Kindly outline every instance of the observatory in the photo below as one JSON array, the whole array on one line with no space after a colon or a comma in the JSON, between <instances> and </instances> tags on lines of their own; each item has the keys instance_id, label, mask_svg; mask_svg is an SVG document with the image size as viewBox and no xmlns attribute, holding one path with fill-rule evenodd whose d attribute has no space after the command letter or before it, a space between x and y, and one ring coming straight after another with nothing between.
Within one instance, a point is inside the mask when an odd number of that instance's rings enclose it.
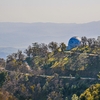
<instances>
[{"instance_id":1,"label":"observatory","mask_svg":"<svg viewBox=\"0 0 100 100\"><path fill-rule=\"evenodd\" d=\"M75 36L75 37L70 38L70 41L69 39L67 50L70 50L76 47L81 45L81 39L79 37Z\"/></svg>"}]
</instances>

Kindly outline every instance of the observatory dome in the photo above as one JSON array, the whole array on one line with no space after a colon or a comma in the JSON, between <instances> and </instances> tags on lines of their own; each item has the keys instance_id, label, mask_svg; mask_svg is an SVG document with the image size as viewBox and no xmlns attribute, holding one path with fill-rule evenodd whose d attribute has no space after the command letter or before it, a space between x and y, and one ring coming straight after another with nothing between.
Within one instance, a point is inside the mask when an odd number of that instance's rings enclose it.
<instances>
[{"instance_id":1,"label":"observatory dome","mask_svg":"<svg viewBox=\"0 0 100 100\"><path fill-rule=\"evenodd\" d=\"M70 41L69 39L67 50L71 50L71 49L81 45L81 39L79 37L75 36L75 37L70 38Z\"/></svg>"}]
</instances>

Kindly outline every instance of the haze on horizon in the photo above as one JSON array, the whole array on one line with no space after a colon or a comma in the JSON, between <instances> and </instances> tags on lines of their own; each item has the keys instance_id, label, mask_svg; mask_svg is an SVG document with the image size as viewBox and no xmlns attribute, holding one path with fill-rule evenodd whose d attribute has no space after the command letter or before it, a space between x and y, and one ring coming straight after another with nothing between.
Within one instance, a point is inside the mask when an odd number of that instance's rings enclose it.
<instances>
[{"instance_id":1,"label":"haze on horizon","mask_svg":"<svg viewBox=\"0 0 100 100\"><path fill-rule=\"evenodd\" d=\"M100 19L100 0L0 0L0 22L23 22L27 23L40 22L45 22L62 23L85 23L93 21L99 21Z\"/></svg>"}]
</instances>

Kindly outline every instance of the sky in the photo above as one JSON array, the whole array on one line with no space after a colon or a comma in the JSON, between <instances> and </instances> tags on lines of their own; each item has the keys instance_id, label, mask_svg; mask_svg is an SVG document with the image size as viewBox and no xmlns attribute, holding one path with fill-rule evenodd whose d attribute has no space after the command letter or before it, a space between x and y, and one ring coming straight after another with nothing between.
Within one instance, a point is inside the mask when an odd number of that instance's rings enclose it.
<instances>
[{"instance_id":1,"label":"sky","mask_svg":"<svg viewBox=\"0 0 100 100\"><path fill-rule=\"evenodd\" d=\"M93 21L100 21L100 0L0 0L0 22L23 22L27 23L40 22L45 22L62 23L85 23Z\"/></svg>"}]
</instances>

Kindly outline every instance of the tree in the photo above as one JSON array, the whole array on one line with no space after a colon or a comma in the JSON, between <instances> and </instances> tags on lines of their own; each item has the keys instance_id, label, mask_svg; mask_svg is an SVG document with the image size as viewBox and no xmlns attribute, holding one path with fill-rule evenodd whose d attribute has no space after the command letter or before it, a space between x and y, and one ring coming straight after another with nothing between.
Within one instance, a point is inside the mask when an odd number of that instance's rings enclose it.
<instances>
[{"instance_id":1,"label":"tree","mask_svg":"<svg viewBox=\"0 0 100 100\"><path fill-rule=\"evenodd\" d=\"M74 100L79 100L77 95L75 94L74 93L71 99Z\"/></svg>"},{"instance_id":2,"label":"tree","mask_svg":"<svg viewBox=\"0 0 100 100\"><path fill-rule=\"evenodd\" d=\"M55 42L50 42L48 45L49 49L52 51L56 51L58 48L58 44Z\"/></svg>"},{"instance_id":3,"label":"tree","mask_svg":"<svg viewBox=\"0 0 100 100\"><path fill-rule=\"evenodd\" d=\"M94 38L92 38L93 46L97 46L98 44L97 40Z\"/></svg>"},{"instance_id":4,"label":"tree","mask_svg":"<svg viewBox=\"0 0 100 100\"><path fill-rule=\"evenodd\" d=\"M87 40L89 47L91 47L92 46L93 40L94 39L90 38Z\"/></svg>"},{"instance_id":5,"label":"tree","mask_svg":"<svg viewBox=\"0 0 100 100\"><path fill-rule=\"evenodd\" d=\"M25 54L26 53L28 57L30 57L32 53L32 47L29 45L27 49L25 50Z\"/></svg>"},{"instance_id":6,"label":"tree","mask_svg":"<svg viewBox=\"0 0 100 100\"><path fill-rule=\"evenodd\" d=\"M5 60L2 58L0 58L0 67L3 67L4 68L6 64Z\"/></svg>"},{"instance_id":7,"label":"tree","mask_svg":"<svg viewBox=\"0 0 100 100\"><path fill-rule=\"evenodd\" d=\"M17 57L19 61L23 61L25 56L22 54L22 51L18 50L17 55Z\"/></svg>"},{"instance_id":8,"label":"tree","mask_svg":"<svg viewBox=\"0 0 100 100\"><path fill-rule=\"evenodd\" d=\"M63 53L66 49L66 44L64 44L63 41L60 45L61 50Z\"/></svg>"},{"instance_id":9,"label":"tree","mask_svg":"<svg viewBox=\"0 0 100 100\"><path fill-rule=\"evenodd\" d=\"M43 43L39 44L36 42L34 43L32 43L32 48L31 46L27 47L29 48L25 50L25 52L29 58L30 57L41 56L42 57L46 56L48 52L48 48L46 44Z\"/></svg>"},{"instance_id":10,"label":"tree","mask_svg":"<svg viewBox=\"0 0 100 100\"><path fill-rule=\"evenodd\" d=\"M40 56L44 57L47 56L48 50L48 48L46 44L42 43L41 45L40 43Z\"/></svg>"},{"instance_id":11,"label":"tree","mask_svg":"<svg viewBox=\"0 0 100 100\"><path fill-rule=\"evenodd\" d=\"M83 46L85 46L87 43L87 39L84 35L84 37L81 37L81 41Z\"/></svg>"},{"instance_id":12,"label":"tree","mask_svg":"<svg viewBox=\"0 0 100 100\"><path fill-rule=\"evenodd\" d=\"M38 56L39 54L39 49L40 45L36 42L34 43L32 43L32 54L33 58L34 56Z\"/></svg>"},{"instance_id":13,"label":"tree","mask_svg":"<svg viewBox=\"0 0 100 100\"><path fill-rule=\"evenodd\" d=\"M14 60L13 56L12 55L8 55L7 58L7 63L11 62L10 61Z\"/></svg>"},{"instance_id":14,"label":"tree","mask_svg":"<svg viewBox=\"0 0 100 100\"><path fill-rule=\"evenodd\" d=\"M6 79L7 73L5 72L1 72L0 75L0 86L1 88Z\"/></svg>"},{"instance_id":15,"label":"tree","mask_svg":"<svg viewBox=\"0 0 100 100\"><path fill-rule=\"evenodd\" d=\"M0 100L17 100L15 97L8 92L6 91L0 90Z\"/></svg>"},{"instance_id":16,"label":"tree","mask_svg":"<svg viewBox=\"0 0 100 100\"><path fill-rule=\"evenodd\" d=\"M52 42L48 44L48 48L54 53L54 55L60 52L59 51L58 43L54 42Z\"/></svg>"},{"instance_id":17,"label":"tree","mask_svg":"<svg viewBox=\"0 0 100 100\"><path fill-rule=\"evenodd\" d=\"M7 56L7 63L8 63L15 60L16 61L23 61L25 59L25 55L21 53L23 52L19 50L18 51L17 53L12 53L12 54Z\"/></svg>"},{"instance_id":18,"label":"tree","mask_svg":"<svg viewBox=\"0 0 100 100\"><path fill-rule=\"evenodd\" d=\"M18 50L18 52L16 53L14 53L8 56L7 59L5 69L8 70L18 71L23 72L27 72L28 71L27 64L25 62L25 55L21 52L23 51Z\"/></svg>"},{"instance_id":19,"label":"tree","mask_svg":"<svg viewBox=\"0 0 100 100\"><path fill-rule=\"evenodd\" d=\"M53 91L48 95L48 96L47 100L63 100L62 95L63 94Z\"/></svg>"},{"instance_id":20,"label":"tree","mask_svg":"<svg viewBox=\"0 0 100 100\"><path fill-rule=\"evenodd\" d=\"M79 100L100 100L100 84L96 84L91 86L86 90L84 91L85 92L81 94L79 98Z\"/></svg>"}]
</instances>

